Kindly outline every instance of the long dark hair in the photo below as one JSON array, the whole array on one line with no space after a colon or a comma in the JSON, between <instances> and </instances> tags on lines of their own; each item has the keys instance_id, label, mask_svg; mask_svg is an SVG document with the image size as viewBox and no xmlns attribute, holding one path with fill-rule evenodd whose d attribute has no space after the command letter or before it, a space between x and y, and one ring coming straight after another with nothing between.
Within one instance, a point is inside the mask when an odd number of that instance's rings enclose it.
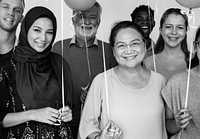
<instances>
[{"instance_id":1,"label":"long dark hair","mask_svg":"<svg viewBox=\"0 0 200 139\"><path fill-rule=\"evenodd\" d=\"M195 67L199 65L199 60L197 54L197 52L195 52L194 56L191 61L191 68ZM198 46L195 45L195 41L197 41L200 36L200 27L199 27L196 32L195 39L193 45L194 43L194 48ZM189 67L189 60L187 63L187 67Z\"/></svg>"},{"instance_id":2,"label":"long dark hair","mask_svg":"<svg viewBox=\"0 0 200 139\"><path fill-rule=\"evenodd\" d=\"M180 11L182 10L178 8L169 8L169 9L165 11L161 18L160 23L160 28L162 28L165 21L167 17L171 14L181 15L185 20L185 25L187 29L189 24L188 21L188 17ZM186 33L185 37L181 43L181 49L183 52L185 56L185 58L186 64L189 60L189 52L187 42L187 35ZM158 39L155 45L154 50L155 54L157 54L163 51L164 47L164 41L162 36L160 35L162 34L160 34Z\"/></svg>"}]
</instances>

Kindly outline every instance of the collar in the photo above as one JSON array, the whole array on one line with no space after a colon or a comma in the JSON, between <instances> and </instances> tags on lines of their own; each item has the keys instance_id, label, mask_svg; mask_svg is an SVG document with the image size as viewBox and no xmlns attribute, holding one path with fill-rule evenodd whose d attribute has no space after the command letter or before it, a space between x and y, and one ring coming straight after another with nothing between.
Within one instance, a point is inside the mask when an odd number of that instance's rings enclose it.
<instances>
[{"instance_id":1,"label":"collar","mask_svg":"<svg viewBox=\"0 0 200 139\"><path fill-rule=\"evenodd\" d=\"M73 45L80 46L76 43L76 39L75 35L74 35L70 42L69 47ZM96 37L95 38L93 44L90 46L88 47L92 47L95 46L99 48L98 41Z\"/></svg>"}]
</instances>

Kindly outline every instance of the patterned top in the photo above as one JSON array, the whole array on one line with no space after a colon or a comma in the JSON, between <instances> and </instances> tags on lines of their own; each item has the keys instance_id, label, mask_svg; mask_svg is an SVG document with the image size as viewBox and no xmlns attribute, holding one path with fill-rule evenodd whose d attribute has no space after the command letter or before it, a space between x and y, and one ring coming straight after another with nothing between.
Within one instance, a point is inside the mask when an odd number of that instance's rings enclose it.
<instances>
[{"instance_id":1,"label":"patterned top","mask_svg":"<svg viewBox=\"0 0 200 139\"><path fill-rule=\"evenodd\" d=\"M0 116L1 124L7 113L9 113L25 111L27 110L26 106L23 103L18 93L16 88L15 75L16 69L15 65L15 61L11 58L13 52L11 50L8 54L0 55L0 91L1 95L0 100ZM38 122L32 121L31 121L9 128L2 128L0 134L1 132L0 138L1 136L1 139L49 139L60 139L58 138L72 139L71 135L71 131L67 124L63 123L59 126L54 126ZM57 109L61 107L61 102L63 101L59 101L53 106Z\"/></svg>"}]
</instances>

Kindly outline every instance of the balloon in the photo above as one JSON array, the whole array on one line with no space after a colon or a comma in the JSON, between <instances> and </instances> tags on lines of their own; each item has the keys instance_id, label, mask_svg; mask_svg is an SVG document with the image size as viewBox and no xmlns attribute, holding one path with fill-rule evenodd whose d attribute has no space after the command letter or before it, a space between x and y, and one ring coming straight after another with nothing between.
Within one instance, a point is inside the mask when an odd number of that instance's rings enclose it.
<instances>
[{"instance_id":1,"label":"balloon","mask_svg":"<svg viewBox=\"0 0 200 139\"><path fill-rule=\"evenodd\" d=\"M64 0L65 2L72 10L77 11L85 11L89 9L93 6L96 1L97 0Z\"/></svg>"},{"instance_id":2,"label":"balloon","mask_svg":"<svg viewBox=\"0 0 200 139\"><path fill-rule=\"evenodd\" d=\"M179 4L187 8L199 8L200 6L200 0L176 0Z\"/></svg>"}]
</instances>

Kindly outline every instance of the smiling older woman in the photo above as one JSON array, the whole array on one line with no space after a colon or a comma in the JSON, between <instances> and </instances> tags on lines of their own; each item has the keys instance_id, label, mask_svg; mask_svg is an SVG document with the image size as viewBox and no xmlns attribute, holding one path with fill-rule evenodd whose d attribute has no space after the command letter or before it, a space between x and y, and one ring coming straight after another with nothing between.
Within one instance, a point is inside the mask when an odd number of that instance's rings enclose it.
<instances>
[{"instance_id":1,"label":"smiling older woman","mask_svg":"<svg viewBox=\"0 0 200 139\"><path fill-rule=\"evenodd\" d=\"M165 78L161 75L145 68L141 64L145 56L146 49L143 31L135 24L129 21L123 21L118 23L111 29L110 42L112 45L115 58L118 64L117 66L107 71L96 76L89 91L83 111L79 129L80 137L83 139L89 138L90 139L97 138L104 139L115 138L128 139L132 138L139 139L166 139L164 107L162 99L160 94L161 90L165 84Z\"/></svg>"}]
</instances>

